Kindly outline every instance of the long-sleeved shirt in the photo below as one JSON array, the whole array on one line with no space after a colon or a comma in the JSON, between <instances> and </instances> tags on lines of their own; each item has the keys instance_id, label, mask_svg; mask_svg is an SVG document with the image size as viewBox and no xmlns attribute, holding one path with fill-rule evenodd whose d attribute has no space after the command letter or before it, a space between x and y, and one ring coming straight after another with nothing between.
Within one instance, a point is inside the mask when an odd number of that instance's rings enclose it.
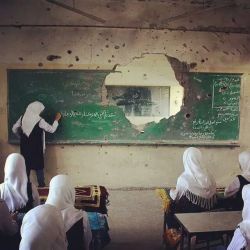
<instances>
[{"instance_id":1,"label":"long-sleeved shirt","mask_svg":"<svg viewBox=\"0 0 250 250\"><path fill-rule=\"evenodd\" d=\"M245 238L242 234L239 228L237 228L234 233L234 235L227 249L228 250L239 250L244 249L247 245L246 239Z\"/></svg>"},{"instance_id":2,"label":"long-sleeved shirt","mask_svg":"<svg viewBox=\"0 0 250 250\"><path fill-rule=\"evenodd\" d=\"M0 231L4 234L10 236L16 234L18 230L18 225L16 221L12 219L10 215L9 210L4 200L0 199Z\"/></svg>"},{"instance_id":3,"label":"long-sleeved shirt","mask_svg":"<svg viewBox=\"0 0 250 250\"><path fill-rule=\"evenodd\" d=\"M42 118L39 122L39 127L45 131L50 133L54 133L56 130L58 126L58 121L56 120L54 121L52 125L51 125L48 123L43 119ZM18 136L19 136L18 133L18 129L21 127L22 115L13 126L12 129L13 133L17 135ZM45 135L44 133L43 140L43 150L45 150Z\"/></svg>"},{"instance_id":4,"label":"long-sleeved shirt","mask_svg":"<svg viewBox=\"0 0 250 250\"><path fill-rule=\"evenodd\" d=\"M58 126L58 122L59 121L55 120L52 125L48 124L44 119L41 119L39 122L39 127L43 129L45 131L50 133L54 133L56 130ZM21 127L21 121L22 115L13 126L12 129L12 130L16 135L18 132L18 128Z\"/></svg>"}]
</instances>

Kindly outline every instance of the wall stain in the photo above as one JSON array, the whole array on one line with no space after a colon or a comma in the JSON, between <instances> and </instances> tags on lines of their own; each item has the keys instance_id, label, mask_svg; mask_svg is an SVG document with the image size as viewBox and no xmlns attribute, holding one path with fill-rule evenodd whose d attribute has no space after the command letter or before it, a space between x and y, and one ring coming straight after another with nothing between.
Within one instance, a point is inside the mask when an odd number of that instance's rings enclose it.
<instances>
[{"instance_id":1,"label":"wall stain","mask_svg":"<svg viewBox=\"0 0 250 250\"><path fill-rule=\"evenodd\" d=\"M201 46L208 52L210 52L210 50L204 45Z\"/></svg>"},{"instance_id":2,"label":"wall stain","mask_svg":"<svg viewBox=\"0 0 250 250\"><path fill-rule=\"evenodd\" d=\"M54 60L61 59L61 56L55 55L48 55L47 58L48 61L53 61Z\"/></svg>"},{"instance_id":3,"label":"wall stain","mask_svg":"<svg viewBox=\"0 0 250 250\"><path fill-rule=\"evenodd\" d=\"M240 45L247 51L245 52L249 52L249 50L244 44Z\"/></svg>"},{"instance_id":4,"label":"wall stain","mask_svg":"<svg viewBox=\"0 0 250 250\"><path fill-rule=\"evenodd\" d=\"M189 66L192 70L193 69L197 66L197 63L195 62L193 62L189 64Z\"/></svg>"},{"instance_id":5,"label":"wall stain","mask_svg":"<svg viewBox=\"0 0 250 250\"><path fill-rule=\"evenodd\" d=\"M238 54L242 54L240 50L239 49L235 49L240 53Z\"/></svg>"}]
</instances>

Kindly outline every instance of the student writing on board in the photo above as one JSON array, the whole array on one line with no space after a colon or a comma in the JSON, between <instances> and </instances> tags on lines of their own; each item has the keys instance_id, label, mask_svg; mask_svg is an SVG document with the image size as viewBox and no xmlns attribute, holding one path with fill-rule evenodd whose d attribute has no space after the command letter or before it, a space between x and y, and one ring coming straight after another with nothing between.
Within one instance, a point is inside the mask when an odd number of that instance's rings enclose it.
<instances>
[{"instance_id":1,"label":"student writing on board","mask_svg":"<svg viewBox=\"0 0 250 250\"><path fill-rule=\"evenodd\" d=\"M48 124L40 115L45 108L41 102L36 101L29 104L26 109L25 113L21 116L13 126L12 129L13 132L20 137L20 150L25 159L26 165L27 175L29 179L31 169L36 170L37 179L39 187L45 186L44 175L43 168L44 170L44 163L45 141L45 132L54 133L58 126L58 122L61 118L61 114L59 113L56 114L55 119L52 125Z\"/></svg>"}]
</instances>

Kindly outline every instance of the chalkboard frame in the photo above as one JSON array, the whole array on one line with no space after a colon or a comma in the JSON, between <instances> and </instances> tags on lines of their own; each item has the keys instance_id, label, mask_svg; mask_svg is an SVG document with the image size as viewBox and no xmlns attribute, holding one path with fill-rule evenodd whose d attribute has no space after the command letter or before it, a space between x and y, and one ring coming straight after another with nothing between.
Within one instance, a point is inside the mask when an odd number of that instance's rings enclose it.
<instances>
[{"instance_id":1,"label":"chalkboard frame","mask_svg":"<svg viewBox=\"0 0 250 250\"><path fill-rule=\"evenodd\" d=\"M137 140L119 140L115 139L111 140L96 140L80 139L74 140L70 140L56 141L47 141L48 144L67 144L82 145L80 144L87 145L144 145L164 145L183 146L187 145L200 146L228 146L235 147L239 146L239 140L191 140L187 139L183 140L178 139L176 140ZM10 107L9 102L10 104L9 95L10 89L9 78L9 74L15 71L25 72L30 71L42 71L37 69L7 69L8 89L8 130L9 128L8 135L8 139L9 143L17 144L18 140L10 136L11 131L10 116ZM55 69L51 71L62 71L66 72L71 71L76 71L97 72L96 70L83 70L61 69ZM112 72L113 71L102 70L98 70L98 72ZM215 74L220 74L231 75L230 73L212 73ZM201 74L208 73L206 72L195 72ZM239 119L240 117L240 108L239 110ZM45 69L44 72L49 70ZM237 75L242 75L240 74L234 74ZM239 130L238 133L239 135Z\"/></svg>"}]
</instances>

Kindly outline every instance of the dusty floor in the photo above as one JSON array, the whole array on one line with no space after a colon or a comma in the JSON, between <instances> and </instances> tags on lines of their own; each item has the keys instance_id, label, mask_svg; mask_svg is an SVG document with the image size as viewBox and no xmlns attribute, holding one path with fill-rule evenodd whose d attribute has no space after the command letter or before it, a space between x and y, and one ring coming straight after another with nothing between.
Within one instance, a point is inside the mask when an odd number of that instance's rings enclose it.
<instances>
[{"instance_id":1,"label":"dusty floor","mask_svg":"<svg viewBox=\"0 0 250 250\"><path fill-rule=\"evenodd\" d=\"M147 190L119 191L112 190L109 191L110 195L109 215L108 220L110 228L111 243L104 249L109 250L160 250L164 249L161 236L163 225L163 212L161 208L161 200L156 194L154 190Z\"/></svg>"}]
</instances>

